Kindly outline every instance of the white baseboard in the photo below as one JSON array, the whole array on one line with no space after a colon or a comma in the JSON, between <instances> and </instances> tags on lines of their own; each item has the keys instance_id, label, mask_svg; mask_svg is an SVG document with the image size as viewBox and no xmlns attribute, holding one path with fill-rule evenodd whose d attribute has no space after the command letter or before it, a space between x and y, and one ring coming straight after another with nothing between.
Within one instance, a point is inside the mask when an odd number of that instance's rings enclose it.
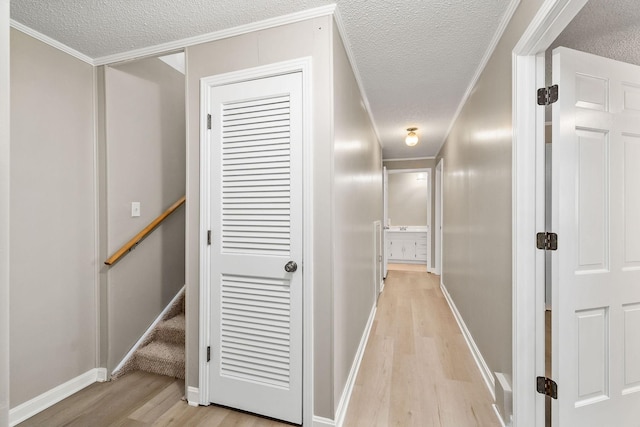
<instances>
[{"instance_id":1,"label":"white baseboard","mask_svg":"<svg viewBox=\"0 0 640 427\"><path fill-rule=\"evenodd\" d=\"M195 407L199 406L200 397L199 393L199 389L200 388L188 386L190 387L187 387L187 401L190 406L194 406Z\"/></svg>"},{"instance_id":2,"label":"white baseboard","mask_svg":"<svg viewBox=\"0 0 640 427\"><path fill-rule=\"evenodd\" d=\"M52 406L75 393L96 382L101 381L101 378L106 378L106 368L95 368L60 385L38 396L9 410L9 426L13 427L18 424Z\"/></svg>"},{"instance_id":3,"label":"white baseboard","mask_svg":"<svg viewBox=\"0 0 640 427\"><path fill-rule=\"evenodd\" d=\"M445 285L441 281L441 289L450 308L466 342L477 365L484 380L486 385L489 390L494 401L495 401L495 381L491 372L483 357L473 339L464 321L450 295L446 289Z\"/></svg>"},{"instance_id":4,"label":"white baseboard","mask_svg":"<svg viewBox=\"0 0 640 427\"><path fill-rule=\"evenodd\" d=\"M357 375L366 347L375 316L377 307L374 303L357 351L339 403L336 411L335 422L335 427L342 427L343 425L346 414Z\"/></svg>"},{"instance_id":5,"label":"white baseboard","mask_svg":"<svg viewBox=\"0 0 640 427\"><path fill-rule=\"evenodd\" d=\"M148 328L140 338L133 346L129 351L113 370L112 375L116 374L133 356L136 350L144 343L147 338L158 324L162 321L164 317L176 301L185 293L185 289L186 285L183 285L179 292L175 295L169 303L162 311L159 315Z\"/></svg>"},{"instance_id":6,"label":"white baseboard","mask_svg":"<svg viewBox=\"0 0 640 427\"><path fill-rule=\"evenodd\" d=\"M96 368L97 374L96 382L104 382L108 381L108 372L106 368Z\"/></svg>"},{"instance_id":7,"label":"white baseboard","mask_svg":"<svg viewBox=\"0 0 640 427\"><path fill-rule=\"evenodd\" d=\"M385 281L383 279L380 284L380 292L381 294L384 289L385 285Z\"/></svg>"},{"instance_id":8,"label":"white baseboard","mask_svg":"<svg viewBox=\"0 0 640 427\"><path fill-rule=\"evenodd\" d=\"M334 421L330 419L325 418L321 417L315 416L313 418L313 427L335 427L336 425Z\"/></svg>"},{"instance_id":9,"label":"white baseboard","mask_svg":"<svg viewBox=\"0 0 640 427\"><path fill-rule=\"evenodd\" d=\"M502 427L510 427L511 425L511 423L506 424L504 420L503 420L497 407L497 405L493 404L492 407L497 418L501 426Z\"/></svg>"}]
</instances>

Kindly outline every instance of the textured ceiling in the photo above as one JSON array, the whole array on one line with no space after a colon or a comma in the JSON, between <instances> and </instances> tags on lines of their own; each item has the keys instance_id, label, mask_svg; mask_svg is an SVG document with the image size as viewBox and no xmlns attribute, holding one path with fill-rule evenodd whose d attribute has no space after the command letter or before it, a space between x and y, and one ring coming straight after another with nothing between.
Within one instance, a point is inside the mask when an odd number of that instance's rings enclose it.
<instances>
[{"instance_id":1,"label":"textured ceiling","mask_svg":"<svg viewBox=\"0 0 640 427\"><path fill-rule=\"evenodd\" d=\"M625 62L640 65L640 2L636 0L590 0L555 41L550 49L560 46L566 47Z\"/></svg>"},{"instance_id":2,"label":"textured ceiling","mask_svg":"<svg viewBox=\"0 0 640 427\"><path fill-rule=\"evenodd\" d=\"M385 158L406 158L432 156L437 154L456 111L511 1L506 0L336 0L337 5L351 50L383 145ZM329 0L184 0L11 0L11 18L92 58L97 58L187 38L333 3ZM411 126L419 127L420 144L412 148L404 146L405 129Z\"/></svg>"}]
</instances>

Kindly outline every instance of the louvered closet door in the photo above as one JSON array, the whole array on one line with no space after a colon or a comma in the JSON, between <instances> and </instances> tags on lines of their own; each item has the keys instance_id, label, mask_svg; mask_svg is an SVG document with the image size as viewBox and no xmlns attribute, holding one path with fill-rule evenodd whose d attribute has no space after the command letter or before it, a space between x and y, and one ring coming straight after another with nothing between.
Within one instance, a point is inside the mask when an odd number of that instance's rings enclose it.
<instances>
[{"instance_id":1,"label":"louvered closet door","mask_svg":"<svg viewBox=\"0 0 640 427\"><path fill-rule=\"evenodd\" d=\"M302 424L302 294L302 81L300 72L212 88L210 109L212 117L211 142L212 257L211 264L212 318L210 395L212 402L295 423ZM298 264L297 272L285 272L285 266L290 260Z\"/></svg>"}]
</instances>

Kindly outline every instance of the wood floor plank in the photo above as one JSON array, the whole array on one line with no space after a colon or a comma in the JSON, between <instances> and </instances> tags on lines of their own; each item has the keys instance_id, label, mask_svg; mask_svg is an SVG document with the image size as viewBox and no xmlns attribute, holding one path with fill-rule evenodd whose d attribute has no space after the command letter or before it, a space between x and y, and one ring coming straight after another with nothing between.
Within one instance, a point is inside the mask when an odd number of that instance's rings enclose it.
<instances>
[{"instance_id":1,"label":"wood floor plank","mask_svg":"<svg viewBox=\"0 0 640 427\"><path fill-rule=\"evenodd\" d=\"M389 271L357 378L343 427L498 427L499 423L491 406L492 400L455 320L439 287L439 278L426 272L404 271ZM141 372L132 372L112 382L94 384L24 422L19 426L128 427L286 427L290 425L217 406L193 407L182 401L185 381Z\"/></svg>"},{"instance_id":2,"label":"wood floor plank","mask_svg":"<svg viewBox=\"0 0 640 427\"><path fill-rule=\"evenodd\" d=\"M356 381L345 423L346 427L387 427L391 426L406 427L496 427L500 425L491 406L492 400L456 322L439 287L439 277L423 272L397 270L389 272L383 293L380 297L375 321Z\"/></svg>"}]
</instances>

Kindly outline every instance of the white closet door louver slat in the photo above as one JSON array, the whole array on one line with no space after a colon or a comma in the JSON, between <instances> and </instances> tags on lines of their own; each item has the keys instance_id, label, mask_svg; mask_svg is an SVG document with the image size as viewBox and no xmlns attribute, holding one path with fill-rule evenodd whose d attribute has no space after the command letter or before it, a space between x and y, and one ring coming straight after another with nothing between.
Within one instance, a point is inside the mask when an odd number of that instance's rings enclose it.
<instances>
[{"instance_id":1,"label":"white closet door louver slat","mask_svg":"<svg viewBox=\"0 0 640 427\"><path fill-rule=\"evenodd\" d=\"M222 107L222 231L222 252L270 255L288 255L290 251L290 233L289 224L273 224L268 221L285 219L290 214L290 182L282 182L290 177L289 139L290 135L290 103L289 96L279 96L266 99L229 103ZM231 185L240 179L252 177L241 187ZM260 190L264 187L277 188L277 192ZM244 227L244 233L238 230L238 226ZM278 140L268 139L276 135ZM260 232L253 227L260 226Z\"/></svg>"},{"instance_id":2,"label":"white closet door louver slat","mask_svg":"<svg viewBox=\"0 0 640 427\"><path fill-rule=\"evenodd\" d=\"M290 305L289 284L288 280L278 280L239 276L223 275L221 291L222 295L221 332L221 376L236 377L283 388L289 388L290 320ZM252 348L260 348L260 352L251 351Z\"/></svg>"}]
</instances>

